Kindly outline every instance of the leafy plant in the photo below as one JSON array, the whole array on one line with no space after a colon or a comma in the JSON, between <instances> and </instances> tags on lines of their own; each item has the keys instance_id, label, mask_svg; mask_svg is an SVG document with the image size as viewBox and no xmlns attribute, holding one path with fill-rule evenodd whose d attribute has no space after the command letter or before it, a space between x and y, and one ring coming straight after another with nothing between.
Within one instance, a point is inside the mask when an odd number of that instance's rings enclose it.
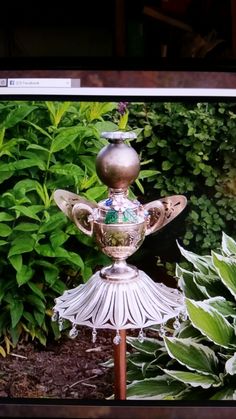
<instances>
[{"instance_id":1,"label":"leafy plant","mask_svg":"<svg viewBox=\"0 0 236 419\"><path fill-rule=\"evenodd\" d=\"M1 257L0 274L0 299L1 303L0 326L0 335L2 339L1 354L5 356L22 335L38 340L44 346L48 335L53 331L55 338L60 338L60 333L56 324L50 322L54 298L68 287L76 286L81 282L86 281L100 265L108 264L108 258L99 251L92 239L85 236L76 228L56 206L53 200L53 192L57 189L66 189L81 195L90 200L99 200L106 196L107 187L100 182L95 171L95 160L98 152L108 142L100 137L102 131L124 129L128 120L128 113L121 113L121 105L111 102L49 102L12 101L0 103L0 182L1 186L0 207L0 253ZM140 174L139 187L142 188L141 180L151 172L143 170Z\"/></svg>"},{"instance_id":2,"label":"leafy plant","mask_svg":"<svg viewBox=\"0 0 236 419\"><path fill-rule=\"evenodd\" d=\"M196 252L208 252L212 249L216 249L220 243L222 229L228 234L235 230L236 224L236 208L234 204L236 192L235 172L236 136L236 107L235 103L157 102L150 103L138 103L129 105L129 123L138 135L138 141L135 146L142 156L142 160L148 162L146 169L158 170L160 174L147 176L143 182L146 201L174 194L184 194L188 200L188 212L185 222L184 245L189 247Z\"/></svg>"},{"instance_id":3,"label":"leafy plant","mask_svg":"<svg viewBox=\"0 0 236 419\"><path fill-rule=\"evenodd\" d=\"M95 248L92 239L85 237L58 209L53 200L53 192L58 188L71 190L93 200L102 198L106 191L106 187L102 185L95 173L95 159L98 152L107 142L100 137L101 131L119 128L107 118L118 108L116 103L108 103L30 102L0 102L0 182L1 186L0 207L0 299L1 303L0 324L0 334L2 338L1 353L4 357L23 334L39 341L44 345L51 329L57 339L60 335L57 325L50 322L53 299L68 287L87 280L97 266L107 263L106 257Z\"/></svg>"},{"instance_id":4,"label":"leafy plant","mask_svg":"<svg viewBox=\"0 0 236 419\"><path fill-rule=\"evenodd\" d=\"M236 242L223 232L221 249L206 256L200 256L179 246L182 254L193 266L193 270L186 270L177 264L176 273L178 283L184 294L186 307L189 319L182 322L178 330L173 330L162 339L147 338L143 343L132 337L128 338L129 344L136 350L129 355L128 366L128 398L135 398L175 400L231 400L236 398L236 347L235 325L236 313Z\"/></svg>"}]
</instances>

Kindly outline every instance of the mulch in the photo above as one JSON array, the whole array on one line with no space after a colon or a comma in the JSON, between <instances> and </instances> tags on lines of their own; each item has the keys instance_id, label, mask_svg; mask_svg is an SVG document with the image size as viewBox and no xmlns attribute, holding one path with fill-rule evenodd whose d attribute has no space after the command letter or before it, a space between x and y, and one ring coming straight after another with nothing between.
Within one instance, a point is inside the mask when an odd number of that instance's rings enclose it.
<instances>
[{"instance_id":1,"label":"mulch","mask_svg":"<svg viewBox=\"0 0 236 419\"><path fill-rule=\"evenodd\" d=\"M6 398L10 399L23 398L37 399L41 398L50 399L100 400L109 399L114 393L114 369L101 365L113 357L113 342L114 332L106 329L102 330L98 330L96 344L92 343L92 329L87 327L78 326L78 336L74 339L70 339L66 331L58 341L48 341L46 348L35 342L20 342L5 359L0 354L0 397L2 401ZM158 333L151 331L147 331L147 336L158 338ZM135 330L128 330L127 335L137 336L139 331ZM175 286L171 283L166 283L165 278L159 275L160 279L169 286ZM156 275L150 275L155 278Z\"/></svg>"},{"instance_id":2,"label":"mulch","mask_svg":"<svg viewBox=\"0 0 236 419\"><path fill-rule=\"evenodd\" d=\"M6 358L0 357L0 397L5 398L28 398L81 399L86 400L101 399L105 399L113 394L113 368L108 368L101 365L104 362L109 360L113 355L112 332L105 330L98 330L97 339L95 344L92 343L91 329L86 327L80 327L78 337L72 340L65 335L58 341L49 342L46 347L29 342L20 342Z\"/></svg>"}]
</instances>

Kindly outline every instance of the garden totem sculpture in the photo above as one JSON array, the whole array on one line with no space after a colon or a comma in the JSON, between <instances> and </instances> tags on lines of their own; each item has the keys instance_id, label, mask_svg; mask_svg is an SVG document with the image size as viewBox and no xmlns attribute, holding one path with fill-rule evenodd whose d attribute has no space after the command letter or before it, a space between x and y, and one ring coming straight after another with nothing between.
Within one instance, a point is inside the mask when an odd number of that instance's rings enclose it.
<instances>
[{"instance_id":1,"label":"garden totem sculpture","mask_svg":"<svg viewBox=\"0 0 236 419\"><path fill-rule=\"evenodd\" d=\"M97 329L103 328L116 329L114 343L119 344L121 340L119 330L139 328L139 341L143 340L143 329L154 324L164 325L169 318L178 318L183 309L182 294L176 289L170 288L161 283L155 283L142 271L126 263L126 259L134 253L142 244L146 236L160 229L175 218L183 209L186 205L186 198L180 194L164 198L142 205L136 200L128 199L128 187L138 176L140 168L139 157L135 150L123 141L136 138L135 132L103 132L101 137L109 139L110 144L104 147L99 153L96 160L96 168L97 174L101 181L108 186L108 197L97 204L68 191L58 190L54 193L54 199L59 207L76 225L82 232L93 237L101 250L112 259L112 264L103 268L92 276L87 283L80 285L76 288L65 291L63 295L57 298L54 310L60 322L67 318L72 324L70 337L75 337L77 333L76 325L85 325L93 328L93 341L96 340Z\"/></svg>"}]
</instances>

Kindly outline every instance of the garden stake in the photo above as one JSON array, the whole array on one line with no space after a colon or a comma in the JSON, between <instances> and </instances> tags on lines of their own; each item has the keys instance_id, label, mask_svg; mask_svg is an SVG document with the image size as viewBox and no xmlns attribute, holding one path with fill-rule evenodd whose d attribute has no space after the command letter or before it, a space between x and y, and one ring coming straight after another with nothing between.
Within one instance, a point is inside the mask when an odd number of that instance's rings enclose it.
<instances>
[{"instance_id":1,"label":"garden stake","mask_svg":"<svg viewBox=\"0 0 236 419\"><path fill-rule=\"evenodd\" d=\"M115 400L125 400L126 398L126 330L124 329L119 331L120 337L121 337L121 341L119 345L114 345L114 378L115 376L114 383L114 396Z\"/></svg>"},{"instance_id":2,"label":"garden stake","mask_svg":"<svg viewBox=\"0 0 236 419\"><path fill-rule=\"evenodd\" d=\"M60 330L63 330L63 319L69 320L73 324L68 336L75 338L78 334L77 325L84 325L92 328L92 342L96 343L97 329L105 328L117 331L114 338L115 398L122 400L126 398L126 329L139 329L138 340L142 343L145 338L144 329L152 325L160 325L159 335L163 336L165 332L165 324L167 320L175 318L173 325L177 327L184 311L184 307L182 294L176 289L170 288L161 283L155 283L142 271L133 266L126 263L126 259L134 253L142 244L146 236L157 231L175 218L185 208L187 201L183 195L176 195L159 199L143 205L135 199L128 199L128 189L138 176L140 169L140 163L138 155L134 149L124 142L136 138L136 134L132 132L115 131L102 133L102 137L109 140L110 144L102 148L96 159L96 167L97 175L104 184L108 186L108 197L97 203L91 202L86 199L75 194L64 190L57 190L54 194L54 199L59 207L81 231L94 238L101 251L112 259L112 264L103 268L92 276L89 281L73 289L65 291L62 296L55 299L53 320L58 320Z\"/></svg>"}]
</instances>

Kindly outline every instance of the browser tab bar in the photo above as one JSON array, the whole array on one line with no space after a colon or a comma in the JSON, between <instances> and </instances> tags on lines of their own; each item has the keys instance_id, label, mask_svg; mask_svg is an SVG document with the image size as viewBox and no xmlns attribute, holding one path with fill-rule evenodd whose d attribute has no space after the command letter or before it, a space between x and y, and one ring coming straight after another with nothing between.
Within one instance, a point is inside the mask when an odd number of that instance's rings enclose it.
<instances>
[{"instance_id":1,"label":"browser tab bar","mask_svg":"<svg viewBox=\"0 0 236 419\"><path fill-rule=\"evenodd\" d=\"M72 87L72 79L64 78L10 78L6 79L0 79L0 81L3 80L7 80L7 84L3 85L6 87L6 86L10 88L68 88ZM77 81L76 86L79 87L80 85L80 81L78 78Z\"/></svg>"},{"instance_id":2,"label":"browser tab bar","mask_svg":"<svg viewBox=\"0 0 236 419\"><path fill-rule=\"evenodd\" d=\"M7 79L0 79L0 87L7 87Z\"/></svg>"}]
</instances>

